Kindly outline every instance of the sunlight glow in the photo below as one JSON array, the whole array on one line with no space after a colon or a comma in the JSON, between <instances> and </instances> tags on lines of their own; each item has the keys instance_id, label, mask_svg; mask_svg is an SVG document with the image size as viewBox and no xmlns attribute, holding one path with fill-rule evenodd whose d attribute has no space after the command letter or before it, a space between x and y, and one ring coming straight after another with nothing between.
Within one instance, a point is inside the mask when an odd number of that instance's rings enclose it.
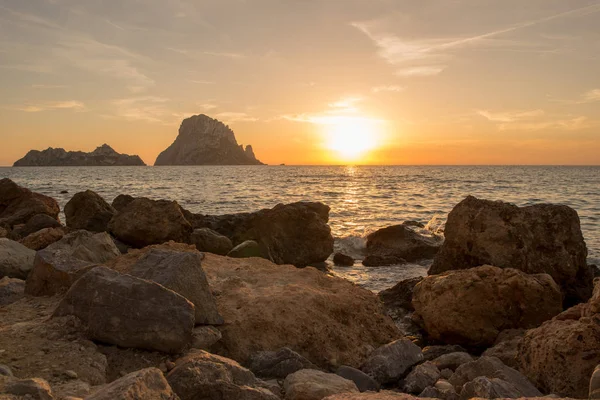
<instances>
[{"instance_id":1,"label":"sunlight glow","mask_svg":"<svg viewBox=\"0 0 600 400\"><path fill-rule=\"evenodd\" d=\"M380 135L378 121L365 118L341 116L343 117L335 117L327 121L325 128L326 144L326 148L335 151L340 159L344 161L358 161L364 157L368 152L380 146Z\"/></svg>"}]
</instances>

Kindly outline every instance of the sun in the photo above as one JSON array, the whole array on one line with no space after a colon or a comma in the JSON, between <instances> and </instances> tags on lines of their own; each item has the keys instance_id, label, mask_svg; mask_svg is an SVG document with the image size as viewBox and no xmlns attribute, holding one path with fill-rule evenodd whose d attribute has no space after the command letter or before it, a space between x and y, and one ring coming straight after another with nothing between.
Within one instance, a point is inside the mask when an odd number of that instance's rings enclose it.
<instances>
[{"instance_id":1,"label":"sun","mask_svg":"<svg viewBox=\"0 0 600 400\"><path fill-rule=\"evenodd\" d=\"M370 120L365 118L347 117L339 117L329 123L325 128L326 142L327 149L336 152L339 158L345 161L355 161L359 160L372 150L378 147L379 143L379 131L376 121Z\"/></svg>"}]
</instances>

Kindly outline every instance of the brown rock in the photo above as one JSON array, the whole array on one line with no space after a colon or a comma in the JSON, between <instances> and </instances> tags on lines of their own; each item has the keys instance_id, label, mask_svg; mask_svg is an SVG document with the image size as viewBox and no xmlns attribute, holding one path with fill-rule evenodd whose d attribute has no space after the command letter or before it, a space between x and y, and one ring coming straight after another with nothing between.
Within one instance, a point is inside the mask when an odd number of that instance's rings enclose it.
<instances>
[{"instance_id":1,"label":"brown rock","mask_svg":"<svg viewBox=\"0 0 600 400\"><path fill-rule=\"evenodd\" d=\"M322 400L417 400L420 398L418 397L407 394L388 391L384 391L377 393L371 393L351 394L353 393L338 394L326 397L326 398Z\"/></svg>"},{"instance_id":2,"label":"brown rock","mask_svg":"<svg viewBox=\"0 0 600 400\"><path fill-rule=\"evenodd\" d=\"M333 261L335 265L342 266L353 266L354 264L354 259L351 257L347 255L338 252L334 254Z\"/></svg>"},{"instance_id":3,"label":"brown rock","mask_svg":"<svg viewBox=\"0 0 600 400\"><path fill-rule=\"evenodd\" d=\"M482 355L490 357L496 357L502 361L505 364L513 368L518 369L518 361L517 359L519 346L524 336L525 330L519 329L510 329L501 332L497 338L494 346L486 350Z\"/></svg>"},{"instance_id":4,"label":"brown rock","mask_svg":"<svg viewBox=\"0 0 600 400\"><path fill-rule=\"evenodd\" d=\"M593 275L586 263L587 249L581 232L579 218L576 211L566 206L543 204L519 208L511 204L477 199L469 196L455 207L449 214L445 229L445 241L429 272L432 275L451 270L471 268L486 264L493 265L502 268L514 268L530 274L548 273L559 285L565 296L565 305L572 305L589 299L591 295Z\"/></svg>"},{"instance_id":5,"label":"brown rock","mask_svg":"<svg viewBox=\"0 0 600 400\"><path fill-rule=\"evenodd\" d=\"M599 399L600 397L600 365L594 369L592 376L590 380L589 391L589 399L593 400L594 399Z\"/></svg>"},{"instance_id":6,"label":"brown rock","mask_svg":"<svg viewBox=\"0 0 600 400\"><path fill-rule=\"evenodd\" d=\"M19 396L19 398L29 398L37 400L52 400L54 399L51 388L47 381L39 378L29 378L31 379L10 380L0 388L0 394L3 393L10 395Z\"/></svg>"},{"instance_id":7,"label":"brown rock","mask_svg":"<svg viewBox=\"0 0 600 400\"><path fill-rule=\"evenodd\" d=\"M25 281L15 278L5 277L0 280L0 307L2 307L15 302L20 299L24 296L25 285Z\"/></svg>"},{"instance_id":8,"label":"brown rock","mask_svg":"<svg viewBox=\"0 0 600 400\"><path fill-rule=\"evenodd\" d=\"M424 279L421 277L414 277L416 278L407 279L400 282L393 287L379 292L378 296L384 304L387 309L396 309L400 308L409 311L413 311L414 309L412 302L413 292L416 285Z\"/></svg>"},{"instance_id":9,"label":"brown rock","mask_svg":"<svg viewBox=\"0 0 600 400\"><path fill-rule=\"evenodd\" d=\"M405 225L396 225L381 229L367 236L367 255L372 256L395 257L409 261L415 261L421 259L429 259L433 257L439 249L440 244L438 239L421 235L417 233Z\"/></svg>"},{"instance_id":10,"label":"brown rock","mask_svg":"<svg viewBox=\"0 0 600 400\"><path fill-rule=\"evenodd\" d=\"M204 252L208 252L220 255L226 255L233 249L233 245L230 239L208 228L201 228L194 230L190 237L190 243L196 246L197 250Z\"/></svg>"},{"instance_id":11,"label":"brown rock","mask_svg":"<svg viewBox=\"0 0 600 400\"><path fill-rule=\"evenodd\" d=\"M284 380L285 400L321 400L330 395L342 393L359 393L358 389L353 381L345 379L335 374L330 374L311 369L304 369L290 375Z\"/></svg>"},{"instance_id":12,"label":"brown rock","mask_svg":"<svg viewBox=\"0 0 600 400\"><path fill-rule=\"evenodd\" d=\"M76 193L65 206L64 210L66 218L66 224L69 228L76 229L82 229L95 232L103 232L107 230L108 224L111 219L117 211L110 205L99 195L91 190L86 190L88 191Z\"/></svg>"},{"instance_id":13,"label":"brown rock","mask_svg":"<svg viewBox=\"0 0 600 400\"><path fill-rule=\"evenodd\" d=\"M64 230L61 228L45 228L29 235L19 241L20 243L29 248L36 251L41 250L58 241L63 238L64 234Z\"/></svg>"},{"instance_id":14,"label":"brown rock","mask_svg":"<svg viewBox=\"0 0 600 400\"><path fill-rule=\"evenodd\" d=\"M194 323L194 306L188 300L156 283L139 279L129 275L123 275L104 267L96 267L84 275L73 284L55 311L54 316L74 315L83 321L86 326L88 336L95 340L124 347L140 348L171 353L179 352L191 342Z\"/></svg>"},{"instance_id":15,"label":"brown rock","mask_svg":"<svg viewBox=\"0 0 600 400\"><path fill-rule=\"evenodd\" d=\"M29 219L26 224L14 226L11 235L14 240L18 240L27 237L27 236L46 228L63 228L59 221L52 217L46 214L36 214Z\"/></svg>"},{"instance_id":16,"label":"brown rock","mask_svg":"<svg viewBox=\"0 0 600 400\"><path fill-rule=\"evenodd\" d=\"M0 277L8 276L9 277L21 279L26 279L33 267L34 260L36 253L32 250L15 241L5 238L0 238Z\"/></svg>"},{"instance_id":17,"label":"brown rock","mask_svg":"<svg viewBox=\"0 0 600 400\"><path fill-rule=\"evenodd\" d=\"M216 400L275 400L279 398L266 389L260 387L259 382L251 372L232 360L202 351L192 353L176 362L176 367L168 374L167 379L174 391L183 400L193 400L197 399Z\"/></svg>"},{"instance_id":18,"label":"brown rock","mask_svg":"<svg viewBox=\"0 0 600 400\"><path fill-rule=\"evenodd\" d=\"M385 384L395 382L407 374L411 367L419 363L423 360L423 355L421 349L405 337L380 347L371 353L360 369L380 383Z\"/></svg>"},{"instance_id":19,"label":"brown rock","mask_svg":"<svg viewBox=\"0 0 600 400\"><path fill-rule=\"evenodd\" d=\"M178 398L171 388L160 370L153 368L143 369L127 375L101 388L93 394L85 398L88 400L177 400Z\"/></svg>"},{"instance_id":20,"label":"brown rock","mask_svg":"<svg viewBox=\"0 0 600 400\"><path fill-rule=\"evenodd\" d=\"M128 195L120 194L113 200L112 204L111 204L114 209L120 212L121 211L130 203L136 199L132 196Z\"/></svg>"},{"instance_id":21,"label":"brown rock","mask_svg":"<svg viewBox=\"0 0 600 400\"><path fill-rule=\"evenodd\" d=\"M502 269L490 266L484 266L466 270L452 271L439 275L428 276L414 288L413 302L416 312L422 318L425 330L434 339L453 344L458 344L476 347L492 346L501 330L515 328L532 328L560 313L562 306L562 297L559 289L550 276L546 274L529 275L514 269Z\"/></svg>"},{"instance_id":22,"label":"brown rock","mask_svg":"<svg viewBox=\"0 0 600 400\"><path fill-rule=\"evenodd\" d=\"M179 242L188 242L193 228L183 215L181 207L175 202L163 200L152 200L145 198L138 198L126 204L111 220L108 229L116 238L125 243L137 247L143 247L155 244L160 244L171 240Z\"/></svg>"},{"instance_id":23,"label":"brown rock","mask_svg":"<svg viewBox=\"0 0 600 400\"><path fill-rule=\"evenodd\" d=\"M7 238L9 236L10 232L6 229L2 227L0 227L0 238Z\"/></svg>"},{"instance_id":24,"label":"brown rock","mask_svg":"<svg viewBox=\"0 0 600 400\"><path fill-rule=\"evenodd\" d=\"M51 198L31 191L18 185L9 179L5 178L0 180L0 226L12 228L14 225L27 223L30 218L38 214L47 214L58 221L59 207L57 201Z\"/></svg>"}]
</instances>

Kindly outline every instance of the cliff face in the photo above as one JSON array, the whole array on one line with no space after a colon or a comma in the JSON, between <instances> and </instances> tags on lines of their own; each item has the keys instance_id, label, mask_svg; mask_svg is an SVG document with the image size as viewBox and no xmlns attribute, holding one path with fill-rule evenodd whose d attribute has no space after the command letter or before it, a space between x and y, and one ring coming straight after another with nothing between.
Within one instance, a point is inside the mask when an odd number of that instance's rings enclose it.
<instances>
[{"instance_id":1,"label":"cliff face","mask_svg":"<svg viewBox=\"0 0 600 400\"><path fill-rule=\"evenodd\" d=\"M232 130L221 122L204 115L196 115L184 120L179 130L179 134L174 143L159 155L155 163L156 166L165 165L263 165L256 158L251 145L245 147L237 143L235 136Z\"/></svg>"},{"instance_id":2,"label":"cliff face","mask_svg":"<svg viewBox=\"0 0 600 400\"><path fill-rule=\"evenodd\" d=\"M120 154L106 144L97 148L92 152L88 153L80 151L66 151L61 148L49 148L43 151L33 150L29 151L23 158L15 162L13 166L142 166L146 165L139 156L135 155Z\"/></svg>"}]
</instances>

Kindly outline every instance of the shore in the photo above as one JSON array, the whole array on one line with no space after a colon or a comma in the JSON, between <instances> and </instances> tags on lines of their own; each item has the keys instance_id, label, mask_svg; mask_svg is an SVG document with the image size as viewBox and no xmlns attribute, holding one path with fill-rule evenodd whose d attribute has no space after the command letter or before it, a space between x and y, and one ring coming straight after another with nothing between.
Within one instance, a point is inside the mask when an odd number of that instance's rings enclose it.
<instances>
[{"instance_id":1,"label":"shore","mask_svg":"<svg viewBox=\"0 0 600 400\"><path fill-rule=\"evenodd\" d=\"M120 195L110 203L92 191L76 193L61 211L56 200L2 179L0 183L0 392L10 398L69 399L340 399L408 399L413 396L451 400L478 398L566 397L587 398L600 391L600 372L594 372L600 361L600 287L593 287L597 267L587 265L587 251L576 210L564 206L545 204L522 207L468 197L455 206L447 220L444 237L426 231L413 220L369 233L359 257L335 245L328 222L330 209L323 203L299 202L247 213L224 215L194 214L175 202ZM377 294L355 284L365 268L383 279L398 275L394 286ZM65 224L58 219L62 210Z\"/></svg>"}]
</instances>

